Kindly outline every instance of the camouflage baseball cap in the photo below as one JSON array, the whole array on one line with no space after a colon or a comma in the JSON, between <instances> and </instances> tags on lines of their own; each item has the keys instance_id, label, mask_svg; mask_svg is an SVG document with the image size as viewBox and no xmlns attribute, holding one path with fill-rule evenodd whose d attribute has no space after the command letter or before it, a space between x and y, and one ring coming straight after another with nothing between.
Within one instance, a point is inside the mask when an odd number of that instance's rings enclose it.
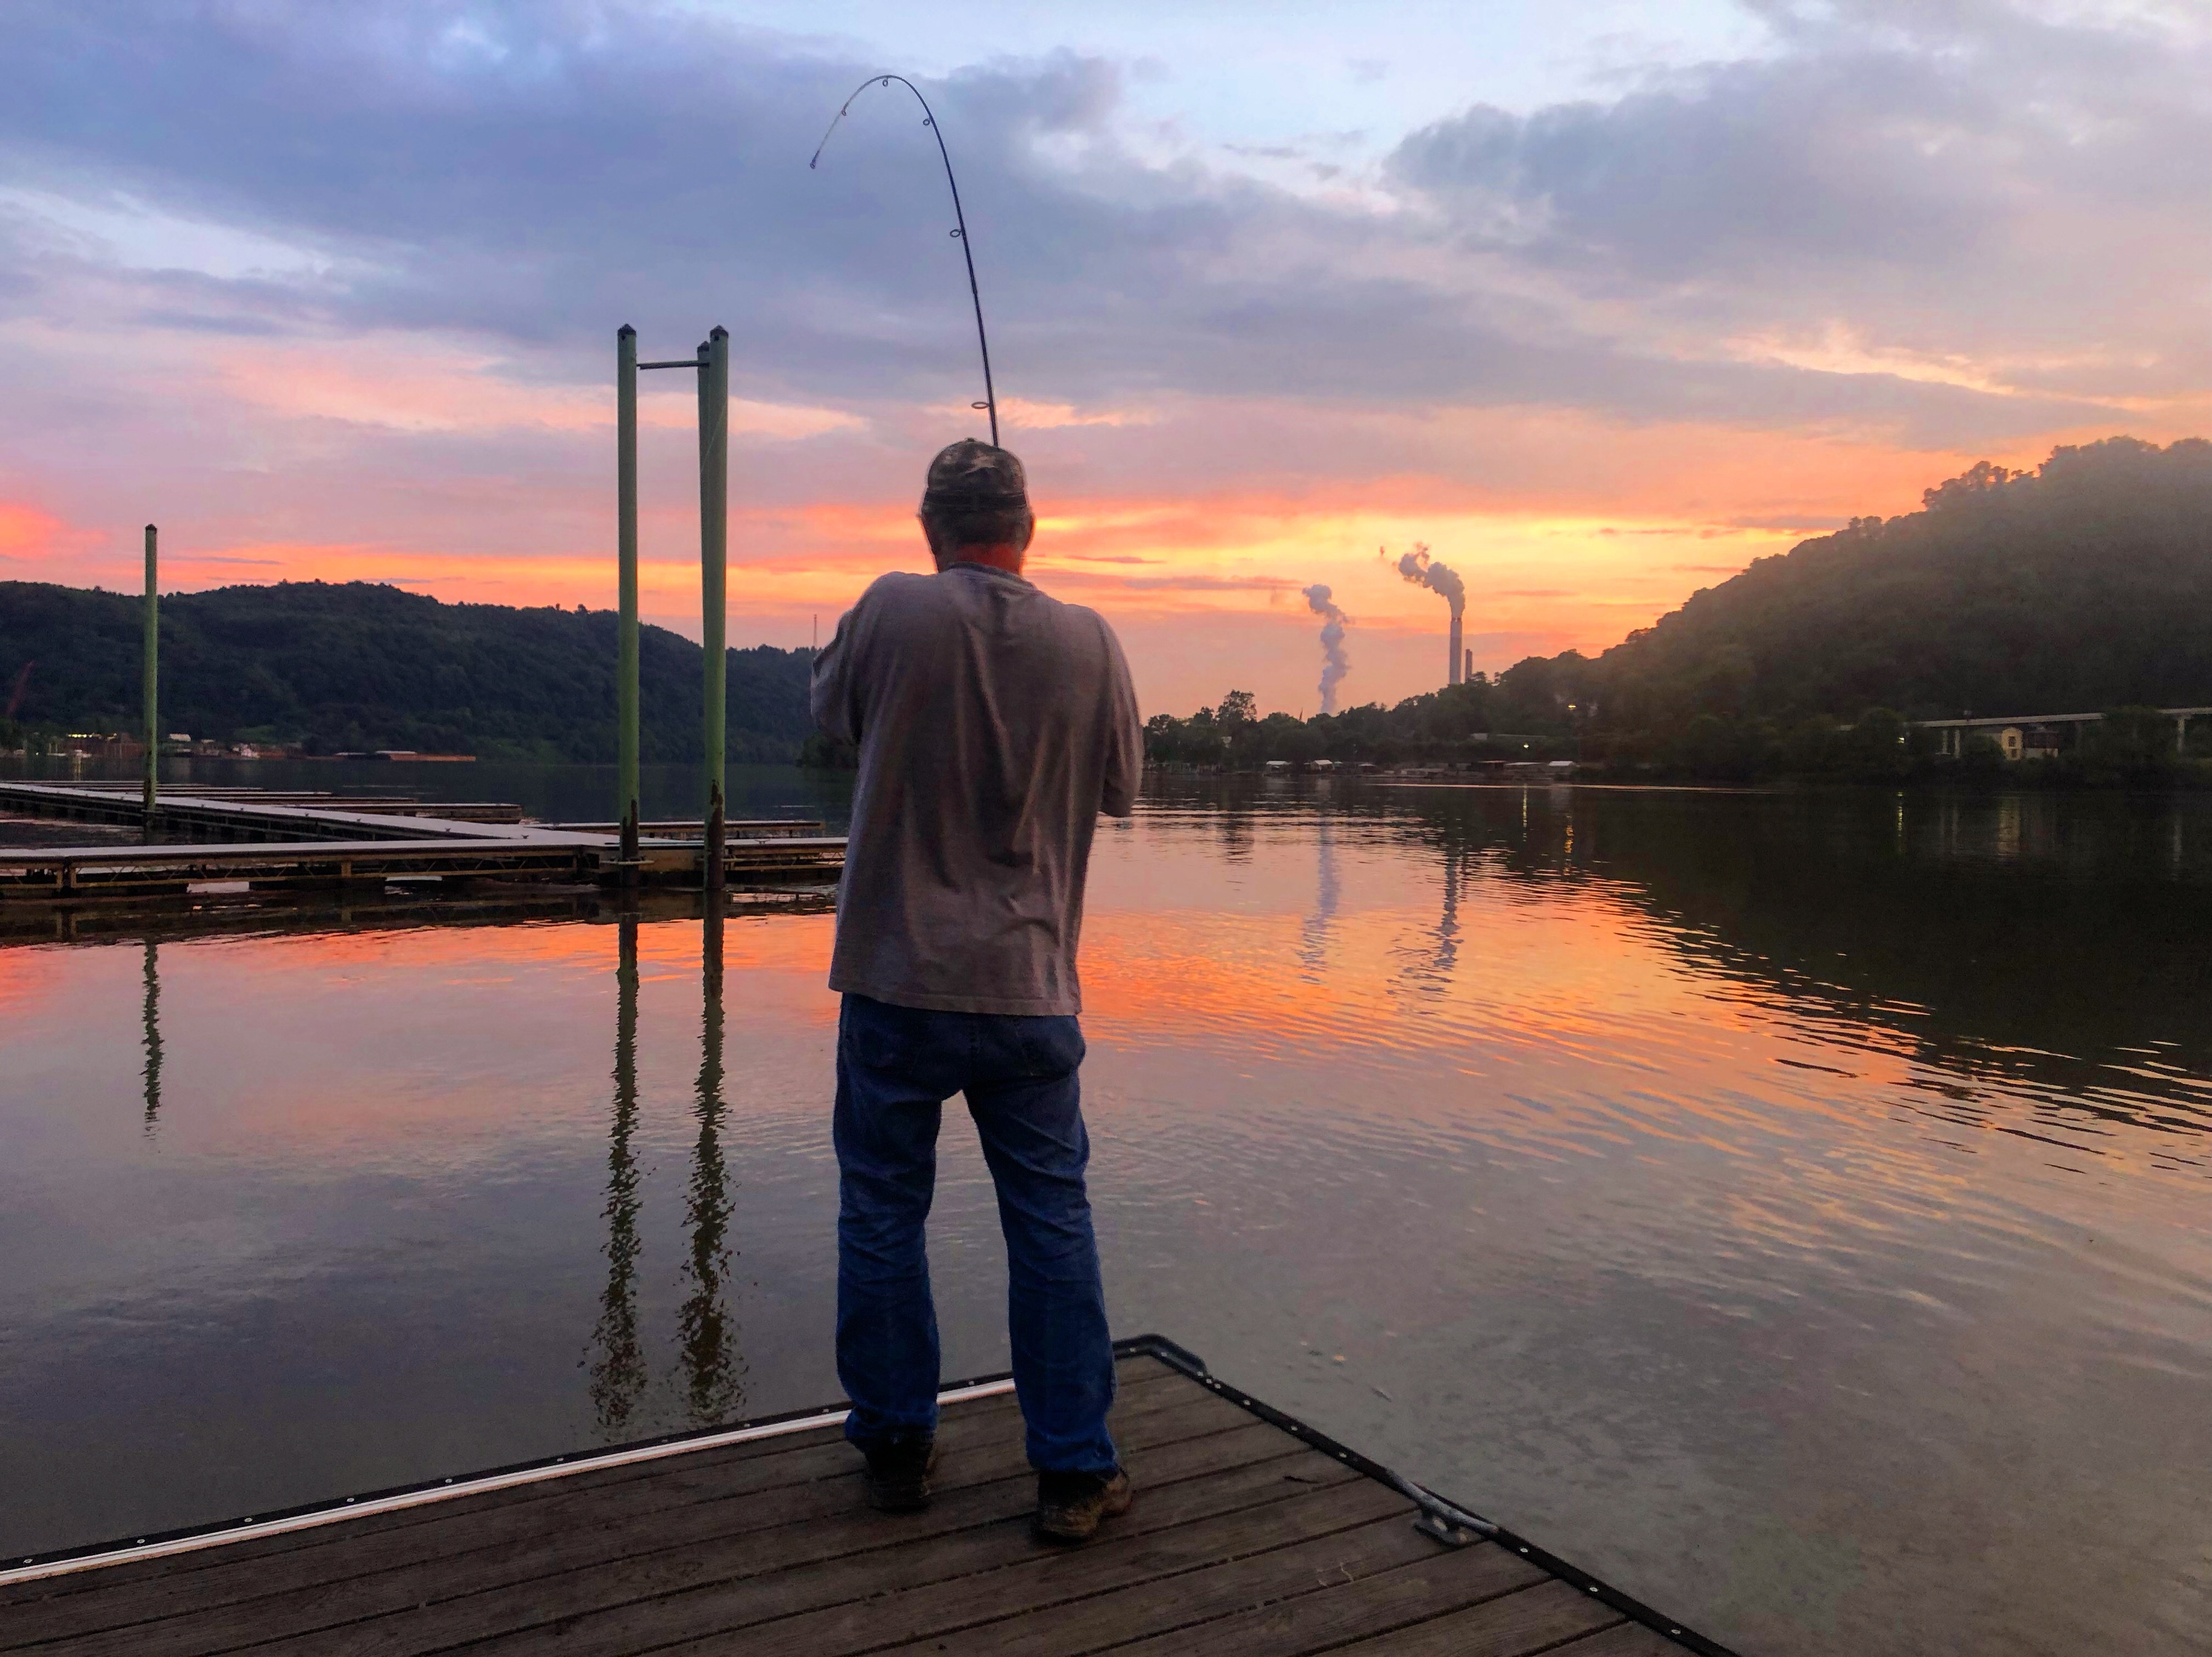
<instances>
[{"instance_id":1,"label":"camouflage baseball cap","mask_svg":"<svg viewBox=\"0 0 2212 1657\"><path fill-rule=\"evenodd\" d=\"M1027 505L1025 471L1019 459L1010 452L971 438L949 445L936 456L929 467L922 506L954 510L1000 510Z\"/></svg>"}]
</instances>

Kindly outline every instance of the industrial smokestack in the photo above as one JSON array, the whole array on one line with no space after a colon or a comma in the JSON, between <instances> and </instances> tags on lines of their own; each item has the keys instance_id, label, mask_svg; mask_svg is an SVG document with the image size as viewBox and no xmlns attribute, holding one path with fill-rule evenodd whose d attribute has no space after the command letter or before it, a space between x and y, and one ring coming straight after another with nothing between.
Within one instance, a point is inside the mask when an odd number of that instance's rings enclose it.
<instances>
[{"instance_id":1,"label":"industrial smokestack","mask_svg":"<svg viewBox=\"0 0 2212 1657\"><path fill-rule=\"evenodd\" d=\"M1327 585L1316 584L1302 590L1313 612L1325 618L1320 638L1325 662L1319 683L1320 713L1331 715L1336 712L1337 687L1350 668L1343 644L1348 618L1332 601L1332 589Z\"/></svg>"},{"instance_id":2,"label":"industrial smokestack","mask_svg":"<svg viewBox=\"0 0 2212 1657\"><path fill-rule=\"evenodd\" d=\"M1464 668L1462 683L1472 683L1474 677L1474 670L1473 665L1472 650L1465 650L1463 661Z\"/></svg>"},{"instance_id":3,"label":"industrial smokestack","mask_svg":"<svg viewBox=\"0 0 2212 1657\"><path fill-rule=\"evenodd\" d=\"M1460 576L1447 566L1432 559L1425 543L1418 543L1397 561L1397 570L1404 580L1431 589L1445 598L1449 606L1448 684L1460 684L1463 668L1462 624L1465 599L1465 586Z\"/></svg>"}]
</instances>

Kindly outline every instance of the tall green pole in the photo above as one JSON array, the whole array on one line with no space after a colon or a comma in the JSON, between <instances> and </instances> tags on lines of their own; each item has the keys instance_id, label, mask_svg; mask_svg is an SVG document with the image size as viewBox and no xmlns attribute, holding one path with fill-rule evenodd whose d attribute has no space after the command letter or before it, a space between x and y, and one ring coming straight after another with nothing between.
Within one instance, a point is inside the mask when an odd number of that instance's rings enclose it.
<instances>
[{"instance_id":1,"label":"tall green pole","mask_svg":"<svg viewBox=\"0 0 2212 1657\"><path fill-rule=\"evenodd\" d=\"M718 325L698 348L699 425L702 586L703 726L706 786L704 853L706 885L713 891L722 886L726 772L726 740L728 334Z\"/></svg>"},{"instance_id":2,"label":"tall green pole","mask_svg":"<svg viewBox=\"0 0 2212 1657\"><path fill-rule=\"evenodd\" d=\"M638 853L640 734L639 719L639 614L637 508L637 354L635 329L626 324L617 332L618 640L617 652L617 785L622 857L626 883L635 877Z\"/></svg>"},{"instance_id":3,"label":"tall green pole","mask_svg":"<svg viewBox=\"0 0 2212 1657\"><path fill-rule=\"evenodd\" d=\"M144 750L142 798L144 835L150 839L155 829L159 744L157 695L158 619L157 561L157 527L149 523L144 529L144 581L142 692Z\"/></svg>"}]
</instances>

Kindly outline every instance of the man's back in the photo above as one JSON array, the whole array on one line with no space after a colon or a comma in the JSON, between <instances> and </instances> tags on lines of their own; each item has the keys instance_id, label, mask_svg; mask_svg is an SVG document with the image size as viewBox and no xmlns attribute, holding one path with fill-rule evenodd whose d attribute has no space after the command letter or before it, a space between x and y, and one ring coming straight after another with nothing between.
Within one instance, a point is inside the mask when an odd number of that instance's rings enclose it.
<instances>
[{"instance_id":1,"label":"man's back","mask_svg":"<svg viewBox=\"0 0 2212 1657\"><path fill-rule=\"evenodd\" d=\"M963 1012L1061 1016L1080 1011L1076 959L1087 859L1097 814L1128 815L1141 770L1141 728L1126 665L1110 631L1092 610L1057 602L1012 573L980 563L954 563L934 576L888 575L870 586L815 665L813 713L825 731L860 747L860 763L830 987L898 1005Z\"/></svg>"},{"instance_id":2,"label":"man's back","mask_svg":"<svg viewBox=\"0 0 2212 1657\"><path fill-rule=\"evenodd\" d=\"M943 1103L963 1095L997 1190L1008 1259L1008 1329L1028 1457L1039 1476L1033 1533L1048 1542L1080 1543L1131 1506L1133 1485L1105 1423L1115 1392L1113 1350L1086 1184L1090 1141L1080 1108L1081 1035L1075 962L1088 854L1098 813L1130 810L1141 764L1141 731L1125 664L1103 620L1043 595L1019 577L1036 528L1024 467L1011 452L969 438L946 446L932 460L918 517L939 574L886 576L868 589L815 665L812 709L824 730L860 747L860 768L830 982L841 992L832 1132L840 1174L837 1365L851 1405L844 1434L866 1456L867 1500L885 1511L913 1511L931 1501L941 1356L925 1243Z\"/></svg>"}]
</instances>

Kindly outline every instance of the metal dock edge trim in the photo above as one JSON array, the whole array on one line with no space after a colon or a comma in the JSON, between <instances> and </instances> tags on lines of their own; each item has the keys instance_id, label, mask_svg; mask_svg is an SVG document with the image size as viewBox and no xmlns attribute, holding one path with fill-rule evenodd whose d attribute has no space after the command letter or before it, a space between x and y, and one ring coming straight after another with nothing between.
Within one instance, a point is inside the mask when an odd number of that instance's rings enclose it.
<instances>
[{"instance_id":1,"label":"metal dock edge trim","mask_svg":"<svg viewBox=\"0 0 2212 1657\"><path fill-rule=\"evenodd\" d=\"M799 1411L739 1424L645 1441L603 1451L555 1456L483 1472L293 1508L264 1516L255 1516L28 1557L0 1573L0 1587L134 1562L161 1558L502 1490L842 1424L851 1411L842 1406ZM939 1392L938 1404L945 1405L1011 1393L1015 1386L1009 1375L959 1382Z\"/></svg>"},{"instance_id":2,"label":"metal dock edge trim","mask_svg":"<svg viewBox=\"0 0 2212 1657\"><path fill-rule=\"evenodd\" d=\"M1149 1334L1115 1343L1117 1357L1150 1356L1176 1369L1251 1414L1313 1446L1316 1450L1401 1493L1423 1510L1423 1529L1449 1546L1452 1539L1439 1533L1466 1528L1496 1544L1530 1560L1546 1572L1639 1624L1705 1657L1740 1657L1733 1649L1710 1639L1492 1521L1480 1517L1299 1420L1214 1377L1200 1357L1163 1335Z\"/></svg>"}]
</instances>

